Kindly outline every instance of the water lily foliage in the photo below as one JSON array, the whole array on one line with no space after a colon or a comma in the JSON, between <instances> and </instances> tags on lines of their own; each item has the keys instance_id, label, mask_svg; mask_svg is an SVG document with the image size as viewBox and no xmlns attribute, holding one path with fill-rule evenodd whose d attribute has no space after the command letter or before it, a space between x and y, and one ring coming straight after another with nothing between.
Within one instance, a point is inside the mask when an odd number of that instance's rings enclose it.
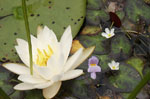
<instances>
[{"instance_id":1,"label":"water lily foliage","mask_svg":"<svg viewBox=\"0 0 150 99\"><path fill-rule=\"evenodd\" d=\"M72 79L77 77L83 74L83 70L79 69L74 69L76 68L92 53L95 47L90 47L85 49L81 48L75 52L72 56L69 57L70 50L72 45L72 37L71 26L68 26L66 30L64 32L59 42L56 37L55 33L46 26L43 28L38 26L37 37L32 36L31 34L32 51L33 55L33 75L30 75L29 54L28 45L27 41L24 40L19 38L17 40L18 45L16 46L15 47L18 54L20 58L24 64L12 63L4 63L3 66L7 69L14 73L19 75L18 80L22 81L22 83L17 84L14 88L14 89L19 90L26 90L39 89L43 89L43 96L46 98L53 98L58 92L61 86L62 82L63 81Z\"/></svg>"}]
</instances>

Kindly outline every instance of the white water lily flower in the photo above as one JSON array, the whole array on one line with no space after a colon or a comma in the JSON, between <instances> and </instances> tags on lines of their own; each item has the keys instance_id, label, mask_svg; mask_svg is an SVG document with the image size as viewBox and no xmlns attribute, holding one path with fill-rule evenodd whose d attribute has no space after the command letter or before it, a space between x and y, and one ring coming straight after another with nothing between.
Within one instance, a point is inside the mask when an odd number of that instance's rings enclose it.
<instances>
[{"instance_id":1,"label":"white water lily flower","mask_svg":"<svg viewBox=\"0 0 150 99\"><path fill-rule=\"evenodd\" d=\"M110 63L108 63L108 65L111 69L112 70L119 70L119 62L115 62L114 60Z\"/></svg>"},{"instance_id":2,"label":"white water lily flower","mask_svg":"<svg viewBox=\"0 0 150 99\"><path fill-rule=\"evenodd\" d=\"M23 82L15 86L14 89L19 90L44 89L43 90L43 94L45 98L51 98L55 96L59 90L62 83L62 81L69 80L77 77L83 74L83 70L79 69L74 69L76 68L92 53L95 47L90 47L86 49L83 50L82 48L78 50L75 54L68 58L70 51L72 43L72 37L71 28L69 25L67 29L66 29L59 42L58 41L53 31L51 30L46 26L45 25L44 29L40 28L38 28L37 38L31 35L32 48L33 58L33 75L30 75L29 61L29 57L28 44L25 40L21 39L17 39L17 41L18 45L16 46L15 47L18 54L21 59L25 65L21 64L13 63L7 63L3 64L4 67L9 70L19 75L18 79Z\"/></svg>"},{"instance_id":3,"label":"white water lily flower","mask_svg":"<svg viewBox=\"0 0 150 99\"><path fill-rule=\"evenodd\" d=\"M110 31L109 28L105 28L105 32L104 32L101 34L103 37L110 38L114 36L115 34L114 33L114 29L113 27Z\"/></svg>"}]
</instances>

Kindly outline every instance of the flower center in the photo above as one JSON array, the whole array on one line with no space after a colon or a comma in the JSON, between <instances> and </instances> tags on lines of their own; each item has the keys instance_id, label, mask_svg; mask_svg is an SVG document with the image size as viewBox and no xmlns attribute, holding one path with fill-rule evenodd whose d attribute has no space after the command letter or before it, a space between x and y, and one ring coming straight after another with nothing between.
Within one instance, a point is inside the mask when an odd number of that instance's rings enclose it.
<instances>
[{"instance_id":1,"label":"flower center","mask_svg":"<svg viewBox=\"0 0 150 99\"><path fill-rule=\"evenodd\" d=\"M90 64L90 66L96 66L96 64Z\"/></svg>"},{"instance_id":2,"label":"flower center","mask_svg":"<svg viewBox=\"0 0 150 99\"><path fill-rule=\"evenodd\" d=\"M108 37L111 37L112 36L110 32L108 35Z\"/></svg>"},{"instance_id":3,"label":"flower center","mask_svg":"<svg viewBox=\"0 0 150 99\"><path fill-rule=\"evenodd\" d=\"M51 45L48 45L48 49L47 52L44 48L42 52L38 47L37 50L37 55L36 64L40 66L47 66L47 62L49 58L50 58L53 53L53 51L50 46Z\"/></svg>"},{"instance_id":4,"label":"flower center","mask_svg":"<svg viewBox=\"0 0 150 99\"><path fill-rule=\"evenodd\" d=\"M116 69L116 66L112 66L112 69Z\"/></svg>"}]
</instances>

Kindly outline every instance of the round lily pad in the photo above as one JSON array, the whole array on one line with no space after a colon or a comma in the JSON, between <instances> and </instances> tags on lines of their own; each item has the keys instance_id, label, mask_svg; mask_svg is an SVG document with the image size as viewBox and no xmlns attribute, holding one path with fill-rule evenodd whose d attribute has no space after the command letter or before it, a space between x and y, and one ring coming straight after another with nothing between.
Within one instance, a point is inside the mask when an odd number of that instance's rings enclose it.
<instances>
[{"instance_id":1,"label":"round lily pad","mask_svg":"<svg viewBox=\"0 0 150 99\"><path fill-rule=\"evenodd\" d=\"M139 1L135 0L127 0L125 10L128 17L131 21L136 22L138 21L140 17L141 17L146 20L147 23L150 23L150 13L148 13L150 9L150 5L149 7L148 5L144 3L144 0L137 0Z\"/></svg>"},{"instance_id":2,"label":"round lily pad","mask_svg":"<svg viewBox=\"0 0 150 99\"><path fill-rule=\"evenodd\" d=\"M96 95L93 88L93 91L90 84L89 86L87 83L88 80L86 79L75 79L77 80L65 82L64 87L65 85L68 86L68 89L65 88L70 94L80 99L86 98L87 99L95 99Z\"/></svg>"},{"instance_id":3,"label":"round lily pad","mask_svg":"<svg viewBox=\"0 0 150 99\"><path fill-rule=\"evenodd\" d=\"M80 43L85 47L96 46L96 47L93 53L96 54L105 54L109 52L109 47L108 49L109 44L109 40L105 43L104 44L105 38L101 36L101 33L98 33L98 35L89 36L87 35L81 35L76 39L79 39Z\"/></svg>"},{"instance_id":4,"label":"round lily pad","mask_svg":"<svg viewBox=\"0 0 150 99\"><path fill-rule=\"evenodd\" d=\"M100 67L101 65L102 71L103 72L104 72L108 70L109 70L108 62L109 63L114 59L112 59L107 55L96 55L100 61L99 62Z\"/></svg>"},{"instance_id":5,"label":"round lily pad","mask_svg":"<svg viewBox=\"0 0 150 99\"><path fill-rule=\"evenodd\" d=\"M138 71L141 76L142 78L143 76L142 72L144 67L144 63L142 59L137 57L131 57L133 58L129 58L127 61L127 64L129 64Z\"/></svg>"},{"instance_id":6,"label":"round lily pad","mask_svg":"<svg viewBox=\"0 0 150 99\"><path fill-rule=\"evenodd\" d=\"M59 40L61 36L66 28L70 25L72 25L71 26L73 37L78 33L83 22L85 16L86 4L86 0L75 0L73 1L67 0L26 0L27 4L28 16L31 33L34 35L36 35L37 30L37 26L39 25L43 26L46 25L55 32ZM22 5L21 0L16 0L12 3L10 0L6 0L2 1L2 0L0 2L1 11L0 9L0 46L1 44L0 53L0 61L4 61L4 62L9 60L14 62L19 61L19 59L14 48L14 45L16 45L16 41L15 43L16 38L20 38L25 39L27 38L25 32L26 34L25 28L25 24L24 24L22 8L21 3Z\"/></svg>"},{"instance_id":7,"label":"round lily pad","mask_svg":"<svg viewBox=\"0 0 150 99\"><path fill-rule=\"evenodd\" d=\"M108 78L111 85L115 88L119 89L123 92L128 92L132 91L139 82L140 82L141 78L139 73L132 67L131 66L124 63L120 63L119 68L118 74L114 76L112 76Z\"/></svg>"},{"instance_id":8,"label":"round lily pad","mask_svg":"<svg viewBox=\"0 0 150 99\"><path fill-rule=\"evenodd\" d=\"M131 48L132 50L131 45L128 39L125 35L119 35L117 36L116 36L112 39L111 44L111 51L110 56L116 60L120 61L121 60L127 59L130 55L131 53Z\"/></svg>"}]
</instances>

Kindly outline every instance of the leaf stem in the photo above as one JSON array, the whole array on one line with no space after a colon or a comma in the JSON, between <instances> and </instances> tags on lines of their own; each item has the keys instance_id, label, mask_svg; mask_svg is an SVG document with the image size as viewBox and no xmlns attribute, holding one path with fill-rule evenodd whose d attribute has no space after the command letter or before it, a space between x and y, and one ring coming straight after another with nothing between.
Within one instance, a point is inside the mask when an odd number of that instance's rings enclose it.
<instances>
[{"instance_id":1,"label":"leaf stem","mask_svg":"<svg viewBox=\"0 0 150 99\"><path fill-rule=\"evenodd\" d=\"M30 65L30 72L32 76L33 74L33 66L32 53L32 48L31 41L30 32L28 19L27 12L26 1L24 0L22 0L22 6L24 17L25 25L27 37L28 41L28 46L29 44L28 48L29 46L29 55L30 59L29 57Z\"/></svg>"},{"instance_id":2,"label":"leaf stem","mask_svg":"<svg viewBox=\"0 0 150 99\"><path fill-rule=\"evenodd\" d=\"M133 91L131 92L128 98L129 99L135 99L136 96L140 91L147 83L150 79L149 75L150 77L150 72L148 72L143 78Z\"/></svg>"}]
</instances>

